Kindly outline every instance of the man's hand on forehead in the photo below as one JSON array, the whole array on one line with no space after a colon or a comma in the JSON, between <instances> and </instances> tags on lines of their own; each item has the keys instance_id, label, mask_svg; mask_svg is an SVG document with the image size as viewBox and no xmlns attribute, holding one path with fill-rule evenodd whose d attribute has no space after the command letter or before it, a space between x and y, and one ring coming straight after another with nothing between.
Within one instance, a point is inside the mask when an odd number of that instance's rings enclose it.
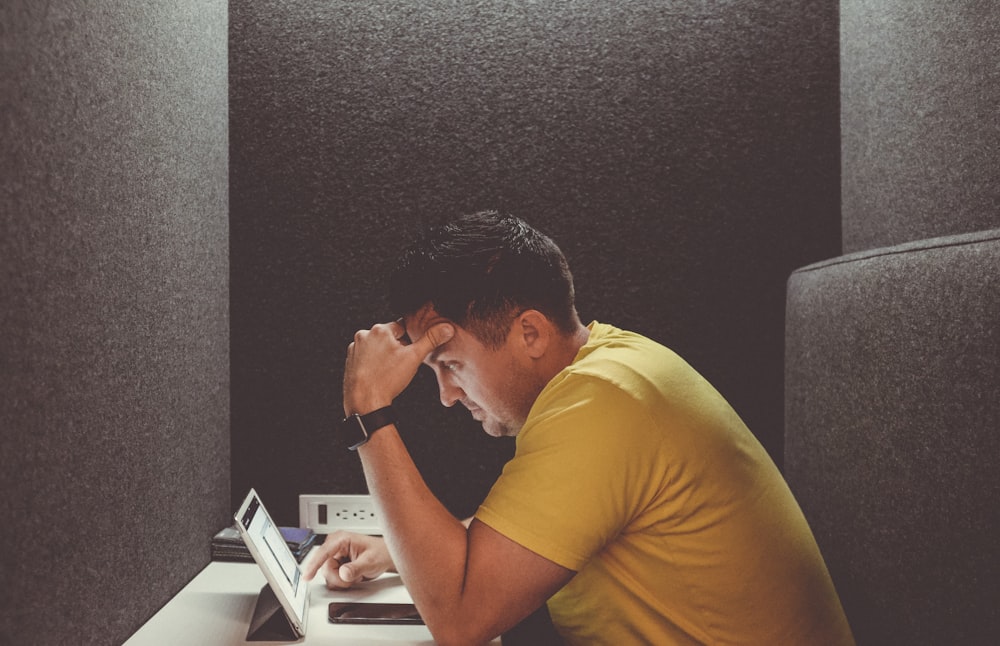
<instances>
[{"instance_id":1,"label":"man's hand on forehead","mask_svg":"<svg viewBox=\"0 0 1000 646\"><path fill-rule=\"evenodd\" d=\"M370 330L359 330L348 348L344 380L344 405L346 414L358 413L363 414L390 404L410 383L424 359L437 347L454 337L455 328L453 324L442 319L429 326L415 341L411 340L402 321L374 325Z\"/></svg>"},{"instance_id":2,"label":"man's hand on forehead","mask_svg":"<svg viewBox=\"0 0 1000 646\"><path fill-rule=\"evenodd\" d=\"M402 317L398 319L393 323L399 328L399 333L396 337L399 342L403 345L411 345L412 341L409 336L406 329L405 324L405 319Z\"/></svg>"},{"instance_id":3,"label":"man's hand on forehead","mask_svg":"<svg viewBox=\"0 0 1000 646\"><path fill-rule=\"evenodd\" d=\"M425 347L428 347L428 351L424 356L453 338L455 330L453 324L443 321L436 323L426 330L424 334L419 341L423 343Z\"/></svg>"},{"instance_id":4,"label":"man's hand on forehead","mask_svg":"<svg viewBox=\"0 0 1000 646\"><path fill-rule=\"evenodd\" d=\"M431 348L428 352L448 341L455 335L454 323L449 319L442 316L430 305L425 305L424 307L412 314L401 318L395 321L403 327L402 333L404 338L399 339L405 344L421 339L425 336L430 335ZM447 339L442 336L442 329L447 329Z\"/></svg>"}]
</instances>

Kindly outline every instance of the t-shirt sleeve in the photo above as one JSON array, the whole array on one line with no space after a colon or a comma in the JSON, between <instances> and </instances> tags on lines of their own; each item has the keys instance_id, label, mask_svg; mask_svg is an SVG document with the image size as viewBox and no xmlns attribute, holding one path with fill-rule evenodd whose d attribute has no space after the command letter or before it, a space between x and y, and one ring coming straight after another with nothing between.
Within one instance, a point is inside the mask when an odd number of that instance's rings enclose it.
<instances>
[{"instance_id":1,"label":"t-shirt sleeve","mask_svg":"<svg viewBox=\"0 0 1000 646\"><path fill-rule=\"evenodd\" d=\"M475 517L526 548L562 566L577 571L593 556L625 529L653 494L661 475L652 472L657 468L649 456L659 453L648 444L657 440L647 411L624 390L596 376L572 375L541 394L518 438L515 456L509 461Z\"/></svg>"}]
</instances>

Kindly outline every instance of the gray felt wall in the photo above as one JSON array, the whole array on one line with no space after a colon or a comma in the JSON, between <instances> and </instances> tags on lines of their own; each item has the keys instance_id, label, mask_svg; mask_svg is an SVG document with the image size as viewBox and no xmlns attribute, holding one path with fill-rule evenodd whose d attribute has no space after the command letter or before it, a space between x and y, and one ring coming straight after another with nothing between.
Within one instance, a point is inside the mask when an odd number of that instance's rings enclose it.
<instances>
[{"instance_id":1,"label":"gray felt wall","mask_svg":"<svg viewBox=\"0 0 1000 646\"><path fill-rule=\"evenodd\" d=\"M936 0L841 0L841 66L843 161L843 241L845 253L909 241L1000 227L1000 10L995 0L962 0L947 3Z\"/></svg>"},{"instance_id":2,"label":"gray felt wall","mask_svg":"<svg viewBox=\"0 0 1000 646\"><path fill-rule=\"evenodd\" d=\"M0 390L0 644L120 644L209 561L208 540L230 514L229 485L227 42L225 2L103 0L44 3L31 0L8 0L0 4Z\"/></svg>"},{"instance_id":3,"label":"gray felt wall","mask_svg":"<svg viewBox=\"0 0 1000 646\"><path fill-rule=\"evenodd\" d=\"M340 389L344 353L354 331L387 317L382 296L386 269L402 245L427 224L474 209L499 208L517 213L552 235L563 247L575 271L581 315L635 329L674 347L721 389L779 463L783 444L783 325L785 282L792 269L840 253L837 3L799 0L522 2L435 0L426 3L260 0L231 5L230 26L233 500L255 485L281 522L296 523L298 493L364 491L361 467L334 430L342 414ZM424 374L398 403L408 444L432 489L459 515L472 512L510 452L510 443L487 438L465 412L441 409L432 377Z\"/></svg>"},{"instance_id":4,"label":"gray felt wall","mask_svg":"<svg viewBox=\"0 0 1000 646\"><path fill-rule=\"evenodd\" d=\"M1000 451L1000 147L1000 8L993 2L841 1L843 247L848 254L800 269L788 281L785 474L813 527L860 644L1000 644L1000 558L995 539L1000 532L1000 482L995 465Z\"/></svg>"}]
</instances>

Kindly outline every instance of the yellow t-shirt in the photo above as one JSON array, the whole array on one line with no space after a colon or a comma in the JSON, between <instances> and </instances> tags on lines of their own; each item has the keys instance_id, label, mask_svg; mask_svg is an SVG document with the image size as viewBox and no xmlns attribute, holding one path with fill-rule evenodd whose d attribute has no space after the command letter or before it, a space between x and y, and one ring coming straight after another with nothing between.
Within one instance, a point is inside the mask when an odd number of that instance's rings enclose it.
<instances>
[{"instance_id":1,"label":"yellow t-shirt","mask_svg":"<svg viewBox=\"0 0 1000 646\"><path fill-rule=\"evenodd\" d=\"M676 354L647 338L594 322L589 339L572 364L555 377L539 395L516 441L516 450L475 517L535 553L578 573L548 601L555 627L570 644L607 645L645 644L836 645L854 644L844 613L812 534L795 500L769 456L720 394Z\"/></svg>"}]
</instances>

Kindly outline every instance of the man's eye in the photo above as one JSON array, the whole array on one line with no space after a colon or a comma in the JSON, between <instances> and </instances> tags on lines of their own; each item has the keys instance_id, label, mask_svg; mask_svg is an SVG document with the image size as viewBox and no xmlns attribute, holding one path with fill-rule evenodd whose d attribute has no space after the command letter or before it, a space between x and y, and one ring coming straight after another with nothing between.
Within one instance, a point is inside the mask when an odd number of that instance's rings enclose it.
<instances>
[{"instance_id":1,"label":"man's eye","mask_svg":"<svg viewBox=\"0 0 1000 646\"><path fill-rule=\"evenodd\" d=\"M454 372L458 369L458 362L447 362L442 365L443 369L447 371Z\"/></svg>"}]
</instances>

